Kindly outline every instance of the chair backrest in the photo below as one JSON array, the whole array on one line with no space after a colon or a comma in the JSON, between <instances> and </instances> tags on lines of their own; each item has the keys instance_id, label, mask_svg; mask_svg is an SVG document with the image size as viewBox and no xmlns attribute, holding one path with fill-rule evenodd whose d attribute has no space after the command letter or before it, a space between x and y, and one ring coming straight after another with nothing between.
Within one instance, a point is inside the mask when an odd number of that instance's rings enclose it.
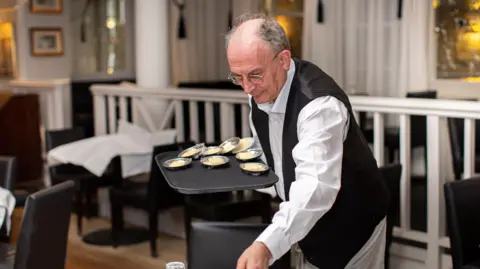
<instances>
[{"instance_id":1,"label":"chair backrest","mask_svg":"<svg viewBox=\"0 0 480 269\"><path fill-rule=\"evenodd\" d=\"M190 239L187 250L188 268L192 269L215 268L236 268L236 264L238 259L246 248L248 248L263 231L267 226L267 224L258 224L226 222L193 222L190 233ZM275 262L270 268L283 269L290 269L290 251L280 259Z\"/></svg>"},{"instance_id":2,"label":"chair backrest","mask_svg":"<svg viewBox=\"0 0 480 269\"><path fill-rule=\"evenodd\" d=\"M46 131L45 136L46 146L46 150L48 151L59 146L84 139L85 139L85 130L81 127L76 127L76 128L57 130L50 131ZM83 173L86 171L83 167L70 164L62 164L54 166L48 168L51 176L54 177L58 175L73 174L79 173Z\"/></svg>"},{"instance_id":3,"label":"chair backrest","mask_svg":"<svg viewBox=\"0 0 480 269\"><path fill-rule=\"evenodd\" d=\"M8 190L13 191L15 186L16 176L16 158L14 157L4 156L0 156L0 187L4 188Z\"/></svg>"},{"instance_id":4,"label":"chair backrest","mask_svg":"<svg viewBox=\"0 0 480 269\"><path fill-rule=\"evenodd\" d=\"M67 243L73 197L75 190L75 185L73 181L66 181L64 182L42 190L30 195L27 199L16 249L15 262L14 269L63 269L65 265Z\"/></svg>"},{"instance_id":5,"label":"chair backrest","mask_svg":"<svg viewBox=\"0 0 480 269\"><path fill-rule=\"evenodd\" d=\"M169 208L173 206L182 205L184 200L182 195L169 186L155 161L155 156L162 153L173 151L179 151L180 149L178 144L169 144L163 145L155 146L153 150L151 166L147 197L150 203L154 204L160 208L164 209Z\"/></svg>"},{"instance_id":6,"label":"chair backrest","mask_svg":"<svg viewBox=\"0 0 480 269\"><path fill-rule=\"evenodd\" d=\"M390 202L387 214L387 225L386 238L385 259L385 263L388 267L389 255L389 249L392 241L393 235L393 228L399 217L400 195L400 184L402 172L402 164L390 164L379 168L382 177L389 191L390 195Z\"/></svg>"},{"instance_id":7,"label":"chair backrest","mask_svg":"<svg viewBox=\"0 0 480 269\"><path fill-rule=\"evenodd\" d=\"M466 268L463 266L473 261L480 259L480 251L479 247L480 243L480 216L479 212L480 204L480 178L465 179L444 184L444 190L446 206L447 219L453 266L454 269Z\"/></svg>"},{"instance_id":8,"label":"chair backrest","mask_svg":"<svg viewBox=\"0 0 480 269\"><path fill-rule=\"evenodd\" d=\"M452 159L454 168L455 178L460 180L463 169L464 143L464 118L448 118L447 121L448 124L449 138L452 155ZM475 133L478 134L480 133L480 120L475 120ZM475 138L475 145L480 145L480 136L476 135ZM477 146L475 149L475 153L478 154L480 153L480 147Z\"/></svg>"}]
</instances>

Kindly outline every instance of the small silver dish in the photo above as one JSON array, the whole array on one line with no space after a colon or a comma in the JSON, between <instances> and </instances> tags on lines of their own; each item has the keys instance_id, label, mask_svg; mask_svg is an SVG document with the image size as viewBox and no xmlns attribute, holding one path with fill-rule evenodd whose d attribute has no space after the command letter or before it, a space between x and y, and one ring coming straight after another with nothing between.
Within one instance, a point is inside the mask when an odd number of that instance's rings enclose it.
<instances>
[{"instance_id":1,"label":"small silver dish","mask_svg":"<svg viewBox=\"0 0 480 269\"><path fill-rule=\"evenodd\" d=\"M229 162L229 158L225 156L218 155L214 155L212 156L204 157L200 159L200 162L206 167L210 169L218 167L225 165Z\"/></svg>"},{"instance_id":2,"label":"small silver dish","mask_svg":"<svg viewBox=\"0 0 480 269\"><path fill-rule=\"evenodd\" d=\"M193 159L187 158L172 158L174 159L170 159L163 162L163 166L168 169L171 170L178 170L183 169L187 167L191 164L192 160Z\"/></svg>"},{"instance_id":3,"label":"small silver dish","mask_svg":"<svg viewBox=\"0 0 480 269\"><path fill-rule=\"evenodd\" d=\"M218 155L223 153L223 148L218 146L212 146L210 147L206 147L204 151L203 151L201 155L203 156L207 156Z\"/></svg>"},{"instance_id":4,"label":"small silver dish","mask_svg":"<svg viewBox=\"0 0 480 269\"><path fill-rule=\"evenodd\" d=\"M239 152L235 155L236 159L243 162L249 162L259 158L263 153L262 149L260 148L252 148L254 149L249 149Z\"/></svg>"},{"instance_id":5,"label":"small silver dish","mask_svg":"<svg viewBox=\"0 0 480 269\"><path fill-rule=\"evenodd\" d=\"M247 137L240 139L239 143L236 147L232 152L233 154L250 149L254 144L255 141L253 137Z\"/></svg>"},{"instance_id":6,"label":"small silver dish","mask_svg":"<svg viewBox=\"0 0 480 269\"><path fill-rule=\"evenodd\" d=\"M238 137L233 137L231 138L226 140L220 144L221 145L219 146L223 148L223 153L226 154L232 152L238 145L240 141L240 138Z\"/></svg>"},{"instance_id":7,"label":"small silver dish","mask_svg":"<svg viewBox=\"0 0 480 269\"><path fill-rule=\"evenodd\" d=\"M198 159L205 149L205 144L203 143L199 143L201 144L196 144L196 145L186 149L178 154L178 157L181 158L189 158Z\"/></svg>"},{"instance_id":8,"label":"small silver dish","mask_svg":"<svg viewBox=\"0 0 480 269\"><path fill-rule=\"evenodd\" d=\"M242 163L239 165L242 171L250 175L258 176L268 172L269 170L269 166L265 164L258 162L249 162L247 163Z\"/></svg>"}]
</instances>

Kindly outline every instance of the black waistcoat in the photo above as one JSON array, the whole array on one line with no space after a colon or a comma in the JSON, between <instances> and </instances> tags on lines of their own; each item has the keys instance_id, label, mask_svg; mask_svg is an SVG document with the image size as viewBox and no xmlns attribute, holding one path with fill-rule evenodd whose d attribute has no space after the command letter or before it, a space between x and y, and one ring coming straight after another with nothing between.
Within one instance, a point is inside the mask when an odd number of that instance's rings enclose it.
<instances>
[{"instance_id":1,"label":"black waistcoat","mask_svg":"<svg viewBox=\"0 0 480 269\"><path fill-rule=\"evenodd\" d=\"M295 180L295 165L292 155L292 150L298 142L297 131L297 118L303 107L316 98L324 96L333 96L342 102L348 110L350 118L348 132L344 144L342 165L341 188L333 206L314 226L304 239L300 241L299 245L307 260L312 264L321 269L343 269L353 257L363 246L371 236L375 228L386 215L389 199L388 191L379 173L375 159L354 117L350 103L347 96L334 80L313 64L306 61L294 59L296 68L287 102L283 131L282 151L283 155L283 177L287 201L291 183ZM268 114L259 109L252 98L252 120L269 166L274 169L274 162L270 146Z\"/></svg>"}]
</instances>

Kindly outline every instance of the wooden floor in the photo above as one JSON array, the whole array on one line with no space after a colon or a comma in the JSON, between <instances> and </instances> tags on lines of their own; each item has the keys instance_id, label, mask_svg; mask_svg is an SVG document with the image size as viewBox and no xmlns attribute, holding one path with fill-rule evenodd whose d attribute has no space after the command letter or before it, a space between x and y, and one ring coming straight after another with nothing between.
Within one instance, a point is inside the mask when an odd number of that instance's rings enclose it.
<instances>
[{"instance_id":1,"label":"wooden floor","mask_svg":"<svg viewBox=\"0 0 480 269\"><path fill-rule=\"evenodd\" d=\"M66 269L160 269L165 268L165 263L173 261L185 261L186 254L185 241L181 239L161 234L157 242L159 253L159 258L151 258L148 243L144 243L136 245L114 249L111 247L100 247L88 245L82 242L76 233L75 223L76 223L75 215L72 215L69 233L69 239L67 251ZM101 219L92 219L84 222L84 233L103 228L111 227L109 221ZM14 213L12 229L12 242L16 242L23 210L17 208Z\"/></svg>"}]
</instances>

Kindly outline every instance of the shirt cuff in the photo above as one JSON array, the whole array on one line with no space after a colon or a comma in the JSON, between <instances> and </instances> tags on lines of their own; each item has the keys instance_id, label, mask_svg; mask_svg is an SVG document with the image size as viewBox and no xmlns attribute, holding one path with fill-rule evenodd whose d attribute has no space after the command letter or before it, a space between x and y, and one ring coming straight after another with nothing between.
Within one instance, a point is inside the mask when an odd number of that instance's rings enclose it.
<instances>
[{"instance_id":1,"label":"shirt cuff","mask_svg":"<svg viewBox=\"0 0 480 269\"><path fill-rule=\"evenodd\" d=\"M290 250L291 246L289 242L288 236L284 233L282 229L274 224L268 226L256 240L256 241L264 243L269 249L272 256L268 264L271 265L277 260L283 256L284 254Z\"/></svg>"}]
</instances>

